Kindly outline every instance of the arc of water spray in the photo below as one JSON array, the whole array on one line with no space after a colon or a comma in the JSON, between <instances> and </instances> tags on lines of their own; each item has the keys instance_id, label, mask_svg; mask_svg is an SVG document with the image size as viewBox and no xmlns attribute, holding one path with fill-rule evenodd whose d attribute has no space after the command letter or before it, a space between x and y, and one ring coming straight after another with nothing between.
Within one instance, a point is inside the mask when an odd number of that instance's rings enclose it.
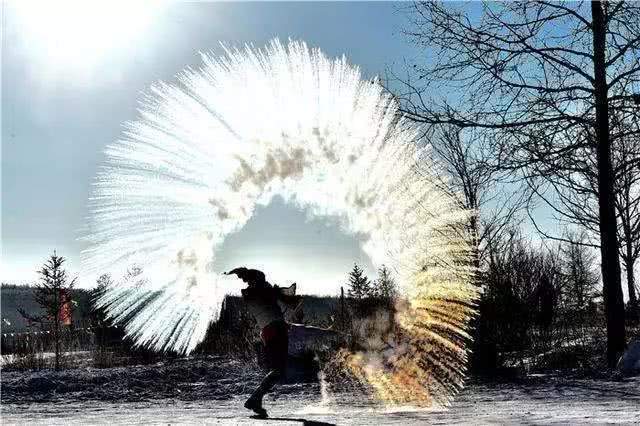
<instances>
[{"instance_id":1,"label":"arc of water spray","mask_svg":"<svg viewBox=\"0 0 640 426\"><path fill-rule=\"evenodd\" d=\"M355 353L344 351L336 357L340 365L368 384L379 398L387 402L423 405L447 401L462 384L468 337L465 328L474 312L475 288L471 283L470 252L463 226L470 213L459 208L455 201L435 184L436 167L428 161L428 149L417 143L419 130L398 116L398 106L376 81L363 80L358 68L348 64L345 58L331 59L302 42L291 41L285 46L275 39L265 48L226 49L223 56L204 55L202 68L185 70L178 78L179 84L155 84L141 102L140 119L126 124L123 137L106 149L106 160L97 177L91 199L89 247L82 255L85 271L126 277L99 299L114 320L126 322L126 332L140 344L159 350L169 349L189 353L203 339L209 323L214 319L229 288L224 277L212 268L217 249L229 234L240 229L252 215L257 204L267 204L276 193L317 216L338 216L345 232L366 235L363 248L375 265L389 264L397 271L402 288L402 301L397 308L396 320L399 329L386 349L371 348Z\"/></svg>"}]
</instances>

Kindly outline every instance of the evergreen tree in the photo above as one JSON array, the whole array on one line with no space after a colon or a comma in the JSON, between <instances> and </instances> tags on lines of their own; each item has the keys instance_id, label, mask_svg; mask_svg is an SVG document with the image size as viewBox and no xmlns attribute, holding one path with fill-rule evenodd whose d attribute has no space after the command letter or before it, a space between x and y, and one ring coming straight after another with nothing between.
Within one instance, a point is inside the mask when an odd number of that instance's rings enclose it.
<instances>
[{"instance_id":1,"label":"evergreen tree","mask_svg":"<svg viewBox=\"0 0 640 426\"><path fill-rule=\"evenodd\" d=\"M349 274L348 283L348 297L355 299L360 300L371 296L371 285L369 279L364 275L364 271L354 263L354 267Z\"/></svg>"},{"instance_id":2,"label":"evergreen tree","mask_svg":"<svg viewBox=\"0 0 640 426\"><path fill-rule=\"evenodd\" d=\"M375 283L375 287L374 292L376 297L386 300L391 300L395 298L396 294L396 286L395 281L391 274L391 271L383 264L378 270L378 277Z\"/></svg>"},{"instance_id":3,"label":"evergreen tree","mask_svg":"<svg viewBox=\"0 0 640 426\"><path fill-rule=\"evenodd\" d=\"M564 303L566 307L578 311L585 311L590 304L599 296L598 288L600 284L600 276L597 270L597 258L595 254L586 247L583 243L586 239L585 233L581 234L570 234L567 238L570 242L560 246L560 259L564 277L563 294Z\"/></svg>"},{"instance_id":4,"label":"evergreen tree","mask_svg":"<svg viewBox=\"0 0 640 426\"><path fill-rule=\"evenodd\" d=\"M105 307L98 307L97 304L98 299L105 293L107 289L113 285L113 281L110 274L102 274L97 280L95 288L91 291L92 307L91 319L97 343L100 348L104 348L107 331L110 327L110 323L107 319L107 313Z\"/></svg>"},{"instance_id":5,"label":"evergreen tree","mask_svg":"<svg viewBox=\"0 0 640 426\"><path fill-rule=\"evenodd\" d=\"M65 258L57 255L56 250L38 272L40 276L40 280L34 292L34 299L42 309L44 314L38 317L31 316L21 309L20 312L24 317L31 321L39 323L44 328L49 328L53 336L55 356L55 368L59 370L60 364L60 360L62 337L62 330L64 325L70 323L71 317L72 304L70 298L70 293L76 283L76 279L69 280L67 273L63 266Z\"/></svg>"}]
</instances>

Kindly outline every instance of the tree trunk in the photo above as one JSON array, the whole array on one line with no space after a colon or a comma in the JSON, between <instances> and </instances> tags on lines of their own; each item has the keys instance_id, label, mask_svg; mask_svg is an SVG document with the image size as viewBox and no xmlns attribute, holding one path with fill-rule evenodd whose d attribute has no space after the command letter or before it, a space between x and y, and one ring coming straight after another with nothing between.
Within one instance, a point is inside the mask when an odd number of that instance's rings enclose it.
<instances>
[{"instance_id":1,"label":"tree trunk","mask_svg":"<svg viewBox=\"0 0 640 426\"><path fill-rule=\"evenodd\" d=\"M625 188L624 210L621 212L622 228L625 240L624 249L622 255L622 261L625 267L629 300L626 313L628 319L635 321L638 319L638 303L635 288L635 279L634 266L636 259L633 244L633 235L630 223L631 219L629 190L631 185L626 181Z\"/></svg>"},{"instance_id":2,"label":"tree trunk","mask_svg":"<svg viewBox=\"0 0 640 426\"><path fill-rule=\"evenodd\" d=\"M609 367L613 368L624 349L626 344L624 314L624 304L622 290L617 239L617 226L615 213L609 124L608 95L605 60L606 31L601 1L591 1L594 56L594 80L596 116L595 129L597 143L599 222L601 244L601 265L603 284L603 290L607 327L607 359Z\"/></svg>"},{"instance_id":3,"label":"tree trunk","mask_svg":"<svg viewBox=\"0 0 640 426\"><path fill-rule=\"evenodd\" d=\"M55 370L59 370L60 362L59 364L60 350L60 332L59 321L55 320L54 323L54 330L55 362Z\"/></svg>"},{"instance_id":4,"label":"tree trunk","mask_svg":"<svg viewBox=\"0 0 640 426\"><path fill-rule=\"evenodd\" d=\"M627 310L628 317L635 322L638 318L638 305L637 296L635 290L635 276L633 268L633 260L629 260L626 264L626 272L628 291L629 300ZM630 245L630 241L628 241L628 246Z\"/></svg>"},{"instance_id":5,"label":"tree trunk","mask_svg":"<svg viewBox=\"0 0 640 426\"><path fill-rule=\"evenodd\" d=\"M473 215L469 220L469 224L472 235L472 258L473 266L475 269L477 275L480 267L480 259L479 236L479 227L477 213L479 210L476 208Z\"/></svg>"},{"instance_id":6,"label":"tree trunk","mask_svg":"<svg viewBox=\"0 0 640 426\"><path fill-rule=\"evenodd\" d=\"M627 273L627 281L629 297L629 304L633 306L637 306L637 297L635 293L635 280L634 276L633 265L630 265L628 270Z\"/></svg>"}]
</instances>

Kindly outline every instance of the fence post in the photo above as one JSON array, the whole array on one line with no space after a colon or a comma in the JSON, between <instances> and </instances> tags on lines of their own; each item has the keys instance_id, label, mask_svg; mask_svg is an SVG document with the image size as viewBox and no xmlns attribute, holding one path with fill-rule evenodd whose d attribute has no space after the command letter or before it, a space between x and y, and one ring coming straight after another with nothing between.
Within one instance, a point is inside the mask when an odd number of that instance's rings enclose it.
<instances>
[{"instance_id":1,"label":"fence post","mask_svg":"<svg viewBox=\"0 0 640 426\"><path fill-rule=\"evenodd\" d=\"M344 299L344 289L342 285L341 288L340 302L341 306L341 316L340 314L341 320L341 330L344 330L345 326L345 318Z\"/></svg>"}]
</instances>

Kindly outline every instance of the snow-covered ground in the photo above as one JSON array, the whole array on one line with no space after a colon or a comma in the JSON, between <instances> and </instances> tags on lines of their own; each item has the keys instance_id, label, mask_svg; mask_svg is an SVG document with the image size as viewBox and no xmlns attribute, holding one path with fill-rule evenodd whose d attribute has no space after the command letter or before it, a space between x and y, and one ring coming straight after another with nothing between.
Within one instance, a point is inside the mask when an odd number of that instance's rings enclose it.
<instances>
[{"instance_id":1,"label":"snow-covered ground","mask_svg":"<svg viewBox=\"0 0 640 426\"><path fill-rule=\"evenodd\" d=\"M337 394L332 402L323 401L318 383L281 385L279 392L267 398L265 404L271 416L270 420L251 419L241 404L260 376L257 371L243 369L236 363L210 361L206 363L161 365L102 370L88 369L38 373L2 372L2 424L248 424L274 422L285 424L449 424L456 423L479 424L540 424L554 423L573 424L614 422L619 423L640 424L640 377L628 378L621 381L540 377L512 382L485 382L473 380L448 409L417 410L409 408L387 409L371 407L356 395Z\"/></svg>"}]
</instances>

